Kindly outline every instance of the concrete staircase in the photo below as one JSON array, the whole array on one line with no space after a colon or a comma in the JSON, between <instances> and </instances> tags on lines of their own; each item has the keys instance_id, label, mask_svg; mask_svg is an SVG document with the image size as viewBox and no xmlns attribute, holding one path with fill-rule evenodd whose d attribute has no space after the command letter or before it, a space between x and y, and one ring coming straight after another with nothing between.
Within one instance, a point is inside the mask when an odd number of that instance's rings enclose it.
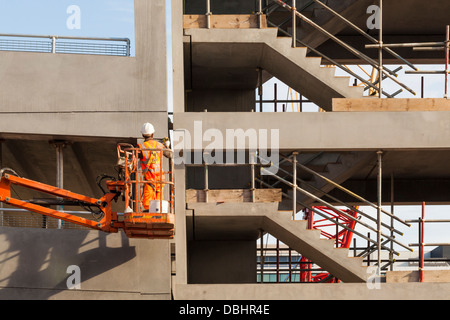
<instances>
[{"instance_id":1,"label":"concrete staircase","mask_svg":"<svg viewBox=\"0 0 450 320\"><path fill-rule=\"evenodd\" d=\"M370 165L376 159L376 155L372 152L345 152L337 154L328 154L328 158L335 155L336 159L329 162L324 166L323 170L316 172L328 179L338 184L342 184L347 180L352 177L353 174L359 171L366 166ZM310 180L306 181L313 188L302 185L307 191L317 196L322 197L322 193L314 190L314 188L318 189L325 193L329 192L335 188L332 184L327 183L324 179L314 175L310 175ZM297 199L301 202L307 205L313 204L314 200L305 196L305 195L299 192L297 194ZM310 166L314 166L314 161L308 165ZM322 156L327 160L327 154ZM320 156L318 160L320 162Z\"/></svg>"},{"instance_id":2,"label":"concrete staircase","mask_svg":"<svg viewBox=\"0 0 450 320\"><path fill-rule=\"evenodd\" d=\"M319 230L308 230L306 221L292 221L290 212L284 212L278 211L278 203L193 203L188 205L188 219L195 219L195 227L198 240L212 238L216 239L237 237L242 238L244 234L257 235L260 230L264 230L317 264L344 282L349 283L365 282L367 278L366 267L362 266L362 258L349 257L349 249L334 248L334 240L321 239Z\"/></svg>"},{"instance_id":3,"label":"concrete staircase","mask_svg":"<svg viewBox=\"0 0 450 320\"><path fill-rule=\"evenodd\" d=\"M260 68L282 81L287 85L301 93L324 110L331 111L333 98L363 98L363 88L350 86L350 77L335 77L335 68L321 67L321 58L307 57L307 48L292 48L290 38L278 37L278 30L274 28L266 29L185 29L185 35L189 36L192 53L192 67L206 70L220 67L229 69L229 71L247 69L253 72Z\"/></svg>"},{"instance_id":4,"label":"concrete staircase","mask_svg":"<svg viewBox=\"0 0 450 320\"><path fill-rule=\"evenodd\" d=\"M368 17L365 13L370 5L377 4L379 3L375 0L327 0L325 4L353 23L359 26L365 26ZM316 3L314 3L301 12L303 14L314 22L335 35L347 28L347 24L324 8ZM322 44L329 40L327 36L303 21L300 21L297 30L297 38L314 48L318 48Z\"/></svg>"},{"instance_id":5,"label":"concrete staircase","mask_svg":"<svg viewBox=\"0 0 450 320\"><path fill-rule=\"evenodd\" d=\"M376 155L372 152L322 152L320 153L299 153L297 156L297 161L311 170L332 181L338 184L342 184L356 173L368 166L372 167L373 163L376 159ZM297 170L298 186L318 197L322 198L324 193L332 191L335 187L323 179L308 172L298 166ZM284 198L279 209L288 210L292 210L292 196L293 192L292 188L279 182L275 186L284 190L283 192L289 196ZM311 205L316 202L311 198L298 191L297 192L297 202L306 205ZM280 165L283 170L289 172L292 176L292 163ZM292 177L286 177L285 172L280 172L279 176L292 183ZM266 176L270 185L279 180L274 177ZM297 212L304 208L298 203ZM333 203L330 199L326 199L326 201ZM304 181L301 184L300 180Z\"/></svg>"}]
</instances>

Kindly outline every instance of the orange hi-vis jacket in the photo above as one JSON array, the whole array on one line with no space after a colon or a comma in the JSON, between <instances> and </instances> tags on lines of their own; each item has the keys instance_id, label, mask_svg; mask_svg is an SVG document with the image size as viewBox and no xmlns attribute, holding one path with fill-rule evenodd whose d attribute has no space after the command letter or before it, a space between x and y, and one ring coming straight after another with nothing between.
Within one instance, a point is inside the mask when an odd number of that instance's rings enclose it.
<instances>
[{"instance_id":1,"label":"orange hi-vis jacket","mask_svg":"<svg viewBox=\"0 0 450 320\"><path fill-rule=\"evenodd\" d=\"M151 182L144 185L143 204L144 209L148 210L149 206L149 201L154 200L159 200L161 196L163 190L163 186L156 182L164 180L164 172L161 176L161 171L162 161L161 156L163 155L162 152L156 151L143 151L143 157L141 160L141 167L144 173L144 180ZM165 146L159 142L154 140L146 140L143 144L139 144L139 148L144 149L165 149Z\"/></svg>"}]
</instances>

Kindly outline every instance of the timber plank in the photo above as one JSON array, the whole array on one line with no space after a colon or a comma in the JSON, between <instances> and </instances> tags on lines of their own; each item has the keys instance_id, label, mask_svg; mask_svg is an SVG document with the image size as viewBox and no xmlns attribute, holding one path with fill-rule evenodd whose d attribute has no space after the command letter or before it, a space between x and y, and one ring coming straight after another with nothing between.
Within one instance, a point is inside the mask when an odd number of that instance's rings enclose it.
<instances>
[{"instance_id":1,"label":"timber plank","mask_svg":"<svg viewBox=\"0 0 450 320\"><path fill-rule=\"evenodd\" d=\"M233 203L252 202L252 194L251 190L245 189L232 189L228 190L208 190L208 203ZM282 194L280 189L255 189L255 202L260 203L277 202L281 202ZM186 191L186 203L190 203L205 202L206 195L204 190L198 190L190 189Z\"/></svg>"},{"instance_id":2,"label":"timber plank","mask_svg":"<svg viewBox=\"0 0 450 320\"><path fill-rule=\"evenodd\" d=\"M335 98L333 101L332 111L337 112L403 112L426 111L450 111L450 100L448 99L431 98L419 99L386 99L372 98L350 99Z\"/></svg>"},{"instance_id":3,"label":"timber plank","mask_svg":"<svg viewBox=\"0 0 450 320\"><path fill-rule=\"evenodd\" d=\"M255 15L216 15L212 14L211 17L211 29L239 29L258 28L258 17ZM184 29L207 28L207 22L206 15L184 15L183 24ZM265 14L262 17L262 28L267 28L267 23Z\"/></svg>"}]
</instances>

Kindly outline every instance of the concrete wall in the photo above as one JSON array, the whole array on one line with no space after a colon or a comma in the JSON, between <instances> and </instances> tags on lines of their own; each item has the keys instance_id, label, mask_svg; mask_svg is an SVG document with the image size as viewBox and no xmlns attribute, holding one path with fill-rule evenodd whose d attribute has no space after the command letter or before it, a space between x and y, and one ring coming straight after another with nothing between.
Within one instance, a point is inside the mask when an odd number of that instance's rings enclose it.
<instances>
[{"instance_id":1,"label":"concrete wall","mask_svg":"<svg viewBox=\"0 0 450 320\"><path fill-rule=\"evenodd\" d=\"M119 137L139 137L139 130L144 120L155 123L158 132L163 132L162 137L167 136L167 72L165 0L150 1L144 0L135 0L135 15L136 57L124 57L66 54L29 53L25 52L0 52L0 130L4 133L24 133Z\"/></svg>"},{"instance_id":2,"label":"concrete wall","mask_svg":"<svg viewBox=\"0 0 450 320\"><path fill-rule=\"evenodd\" d=\"M123 234L110 234L94 231L31 229L12 228L0 228L0 259L1 263L0 274L0 299L128 299L171 299L171 269L169 240L141 240L129 239ZM67 282L72 273L67 273L67 268L73 265L80 267L81 285L80 290L68 290Z\"/></svg>"}]
</instances>

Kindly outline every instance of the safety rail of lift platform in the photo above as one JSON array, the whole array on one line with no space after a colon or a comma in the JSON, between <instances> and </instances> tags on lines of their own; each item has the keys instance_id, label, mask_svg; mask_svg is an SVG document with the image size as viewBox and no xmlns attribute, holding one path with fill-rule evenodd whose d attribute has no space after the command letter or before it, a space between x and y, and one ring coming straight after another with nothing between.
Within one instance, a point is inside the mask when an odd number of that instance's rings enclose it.
<instances>
[{"instance_id":1,"label":"safety rail of lift platform","mask_svg":"<svg viewBox=\"0 0 450 320\"><path fill-rule=\"evenodd\" d=\"M159 189L162 194L156 199L159 203L159 210L163 211L164 187L169 187L167 201L169 207L167 209L172 215L174 212L174 201L175 185L173 180L174 172L173 151L170 149L160 149L136 148L125 143L119 143L117 149L121 166L124 171L125 183L127 190L125 193L125 203L135 212L142 213L145 211L142 206L143 197L142 192L145 186L150 185L154 190ZM146 172L152 171L147 168L142 168L141 155L145 153L151 153L154 157L159 156L160 161L159 170L153 172L155 181L146 179ZM168 170L164 168L163 160L167 154L169 159Z\"/></svg>"},{"instance_id":2,"label":"safety rail of lift platform","mask_svg":"<svg viewBox=\"0 0 450 320\"><path fill-rule=\"evenodd\" d=\"M372 245L358 255L364 257L377 250L380 258L382 249L399 256L399 252L394 250L393 243L408 250L413 251L410 247L396 240L394 233L402 236L404 234L394 227L394 220L410 228L410 224L391 213L385 210L381 206L381 200L377 205L371 202L333 181L298 162L297 158L298 152L293 152L288 156L280 155L283 159L278 166L274 166L283 177L277 174L266 175L276 180L278 184L281 183L292 189L292 195L283 192L284 197L292 200L293 216L294 220L298 211L298 206L305 208L327 220L331 223L340 227L367 241ZM353 197L360 203L377 210L377 216L374 217L358 208L342 201L317 188L300 178L299 179L298 170L302 170L320 179ZM327 214L322 210L317 210L314 205L309 205L297 199L297 192L319 204L355 223L354 229L336 220L332 215ZM356 226L360 226L370 231L375 232L377 239L372 239L356 229ZM334 202L359 214L356 217L349 214L329 202ZM292 165L292 173L280 167L282 162L290 162ZM256 178L255 180L266 187L273 188L274 186L261 179ZM382 220L382 215L391 218L391 225L386 224ZM256 156L261 162L266 160ZM377 265L381 266L381 257ZM378 187L381 188L381 184L378 180ZM381 171L381 161L379 161L379 167ZM265 167L260 169L264 173ZM329 201L323 199L329 197ZM365 218L363 222L361 218ZM394 263L393 259L390 263ZM286 179L293 179L290 181ZM391 243L390 247L387 246Z\"/></svg>"},{"instance_id":3,"label":"safety rail of lift platform","mask_svg":"<svg viewBox=\"0 0 450 320\"><path fill-rule=\"evenodd\" d=\"M112 38L90 37L79 37L63 36L47 35L7 34L0 34L0 51L33 52L43 53L80 54L98 55L119 56L130 56L131 48L130 38Z\"/></svg>"}]
</instances>

